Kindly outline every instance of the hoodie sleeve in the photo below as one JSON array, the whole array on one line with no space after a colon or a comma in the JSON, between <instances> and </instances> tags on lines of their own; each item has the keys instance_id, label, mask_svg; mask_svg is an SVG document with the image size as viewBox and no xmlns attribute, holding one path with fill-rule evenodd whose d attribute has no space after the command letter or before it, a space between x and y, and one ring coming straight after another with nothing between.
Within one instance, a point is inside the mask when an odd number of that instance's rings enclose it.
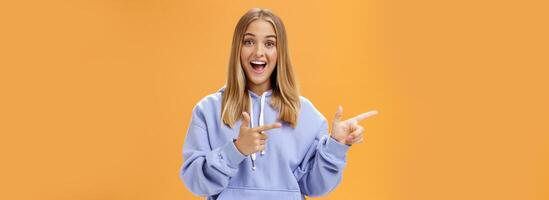
<instances>
[{"instance_id":1,"label":"hoodie sleeve","mask_svg":"<svg viewBox=\"0 0 549 200\"><path fill-rule=\"evenodd\" d=\"M324 120L313 143L309 148L304 159L297 169L294 172L299 184L302 194L309 196L321 196L326 194L334 189L338 185L342 178L342 174L346 163L346 154L349 148L347 145L339 143L328 135L328 126L326 120Z\"/></svg>"},{"instance_id":2,"label":"hoodie sleeve","mask_svg":"<svg viewBox=\"0 0 549 200\"><path fill-rule=\"evenodd\" d=\"M238 170L238 165L247 157L240 153L232 141L230 141L220 147L212 148L209 142L208 135L211 134L206 127L202 113L195 107L191 121L187 133L183 147L183 164L180 170L180 177L191 192L201 196L209 196L217 194L223 191L228 185L230 178L236 174Z\"/></svg>"}]
</instances>

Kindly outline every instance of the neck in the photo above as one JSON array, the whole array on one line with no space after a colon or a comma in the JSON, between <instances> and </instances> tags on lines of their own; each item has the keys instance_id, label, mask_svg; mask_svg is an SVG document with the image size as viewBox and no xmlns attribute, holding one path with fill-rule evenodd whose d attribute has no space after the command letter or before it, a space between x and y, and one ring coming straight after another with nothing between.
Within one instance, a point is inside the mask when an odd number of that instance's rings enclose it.
<instances>
[{"instance_id":1,"label":"neck","mask_svg":"<svg viewBox=\"0 0 549 200\"><path fill-rule=\"evenodd\" d=\"M268 80L265 84L257 85L250 83L248 84L248 88L253 92L258 95L262 95L265 92L269 90L271 90L271 86L269 81Z\"/></svg>"}]
</instances>

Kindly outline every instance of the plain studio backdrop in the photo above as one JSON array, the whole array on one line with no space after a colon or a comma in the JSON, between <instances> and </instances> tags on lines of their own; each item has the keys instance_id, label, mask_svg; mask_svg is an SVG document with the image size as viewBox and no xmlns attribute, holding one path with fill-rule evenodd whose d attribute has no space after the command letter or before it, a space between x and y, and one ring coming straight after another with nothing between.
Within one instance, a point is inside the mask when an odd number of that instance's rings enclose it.
<instances>
[{"instance_id":1,"label":"plain studio backdrop","mask_svg":"<svg viewBox=\"0 0 549 200\"><path fill-rule=\"evenodd\" d=\"M288 31L290 51L302 93L331 121L338 105L343 105L345 118L373 109L379 110L381 114L363 121L367 141L351 148L343 181L331 194L320 199L379 199L394 200L437 199L549 199L549 74L548 7L545 1L296 1L184 1L178 0L36 1L1 1L0 9L0 199L69 200L152 200L201 199L188 192L177 175L182 162L182 147L193 106L203 97L222 87L225 81L232 35L238 19L251 7L270 8L282 18Z\"/></svg>"}]
</instances>

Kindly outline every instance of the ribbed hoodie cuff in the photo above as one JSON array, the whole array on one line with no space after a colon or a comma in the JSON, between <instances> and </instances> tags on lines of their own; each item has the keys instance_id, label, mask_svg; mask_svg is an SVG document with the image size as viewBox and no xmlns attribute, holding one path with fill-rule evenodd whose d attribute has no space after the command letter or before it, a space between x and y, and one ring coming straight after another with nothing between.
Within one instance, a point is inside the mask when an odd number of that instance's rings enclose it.
<instances>
[{"instance_id":1,"label":"ribbed hoodie cuff","mask_svg":"<svg viewBox=\"0 0 549 200\"><path fill-rule=\"evenodd\" d=\"M328 137L326 147L326 152L327 152L334 155L339 158L344 158L350 147L349 145L343 144L339 142L333 138L329 136Z\"/></svg>"},{"instance_id":2,"label":"ribbed hoodie cuff","mask_svg":"<svg viewBox=\"0 0 549 200\"><path fill-rule=\"evenodd\" d=\"M240 153L238 149L236 147L233 141L231 139L231 141L224 145L220 150L219 158L222 159L226 160L229 167L233 168L237 168L240 163L246 158L246 156Z\"/></svg>"}]
</instances>

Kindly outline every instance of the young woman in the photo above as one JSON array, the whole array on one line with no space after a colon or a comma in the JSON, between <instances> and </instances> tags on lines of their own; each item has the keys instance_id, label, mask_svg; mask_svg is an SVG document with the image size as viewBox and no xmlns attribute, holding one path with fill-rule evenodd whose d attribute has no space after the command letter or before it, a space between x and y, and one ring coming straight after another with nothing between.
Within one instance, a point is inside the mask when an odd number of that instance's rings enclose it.
<instances>
[{"instance_id":1,"label":"young woman","mask_svg":"<svg viewBox=\"0 0 549 200\"><path fill-rule=\"evenodd\" d=\"M330 136L327 120L313 105L310 101L299 95L295 77L289 57L285 28L280 18L268 10L262 9L251 9L239 21L234 32L227 82L225 86L215 93L204 97L194 108L183 148L184 162L180 171L180 176L187 188L195 194L218 200L231 199L303 199L307 196L319 196L328 193L339 184L346 161L346 154L351 145L363 141L363 128L356 122L378 113L371 111L345 121L341 120L342 110L341 106L337 109Z\"/></svg>"}]
</instances>

